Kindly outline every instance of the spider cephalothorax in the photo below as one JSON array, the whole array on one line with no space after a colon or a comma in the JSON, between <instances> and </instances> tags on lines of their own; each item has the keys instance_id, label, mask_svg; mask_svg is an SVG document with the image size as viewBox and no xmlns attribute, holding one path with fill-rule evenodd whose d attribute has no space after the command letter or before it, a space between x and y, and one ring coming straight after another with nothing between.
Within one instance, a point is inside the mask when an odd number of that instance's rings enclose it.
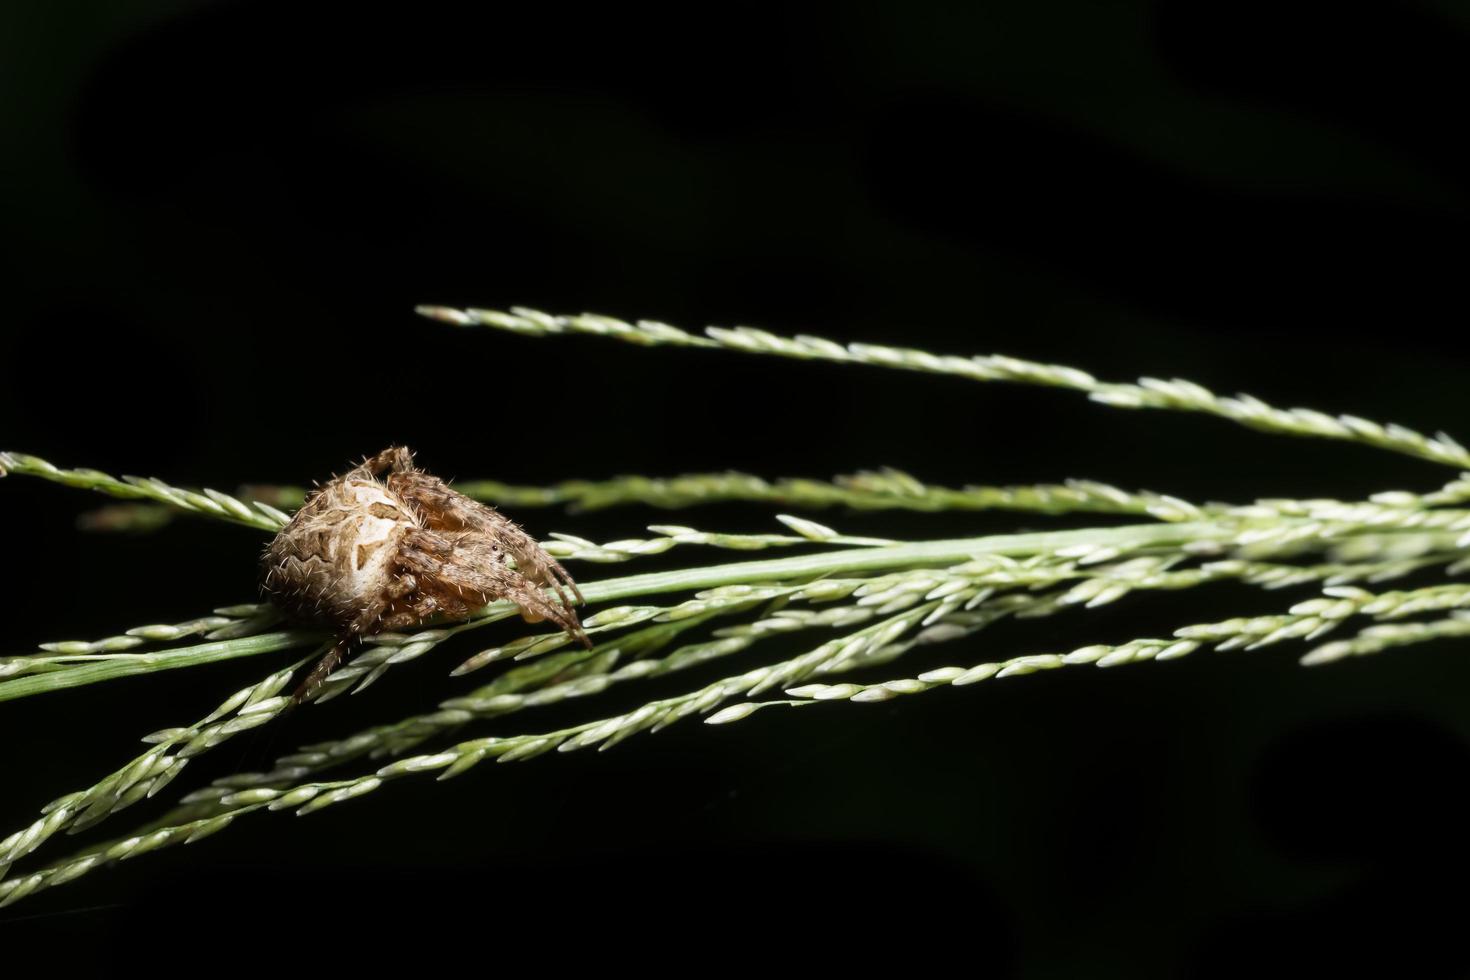
<instances>
[{"instance_id":1,"label":"spider cephalothorax","mask_svg":"<svg viewBox=\"0 0 1470 980\"><path fill-rule=\"evenodd\" d=\"M571 605L583 598L569 574L517 525L492 508L465 497L434 476L416 468L406 447L391 447L313 491L299 511L266 548L261 565L262 590L296 617L330 625L339 641L316 666L296 694L299 700L316 688L362 636L421 623L433 616L464 617L491 601L504 598L517 604L528 621L550 620L586 646L591 646ZM561 603L553 602L540 587L551 586Z\"/></svg>"}]
</instances>

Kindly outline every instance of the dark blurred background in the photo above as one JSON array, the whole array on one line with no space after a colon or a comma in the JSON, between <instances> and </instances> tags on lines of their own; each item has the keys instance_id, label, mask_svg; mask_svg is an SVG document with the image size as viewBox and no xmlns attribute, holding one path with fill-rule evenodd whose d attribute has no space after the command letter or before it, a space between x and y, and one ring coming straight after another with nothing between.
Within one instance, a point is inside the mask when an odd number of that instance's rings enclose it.
<instances>
[{"instance_id":1,"label":"dark blurred background","mask_svg":"<svg viewBox=\"0 0 1470 980\"><path fill-rule=\"evenodd\" d=\"M659 7L413 3L380 13L356 4L134 2L5 5L0 12L0 207L7 286L0 350L0 448L193 486L310 481L397 440L441 476L522 482L719 469L816 478L889 464L945 485L1096 479L1199 499L1341 495L1438 486L1451 472L1369 449L1261 435L1204 417L1110 411L1064 393L729 355L459 330L415 317L418 302L599 312L697 327L709 323L1073 363L1108 379L1176 375L1270 400L1470 436L1465 394L1470 155L1461 133L1470 80L1470 14L1458 4L1087 3ZM249 817L212 841L100 872L0 913L0 947L49 944L52 962L120 971L135 964L380 963L390 948L431 969L468 950L478 965L701 972L710 964L931 965L1000 977L1232 976L1272 968L1458 976L1470 765L1470 669L1463 647L1439 643L1308 672L1289 646L1104 672L1066 671L892 702L767 713L726 729L685 724L613 749L490 767L448 784L413 779L311 818ZM10 580L5 652L189 617L254 595L255 532L185 520L147 537L82 534L74 520L104 499L17 477L1 482ZM255 659L1 705L4 832L133 755L141 733L195 719L268 666ZM1279 609L1301 597L1222 589L1136 597L1098 612L1004 626L880 671L884 675L1162 633L1190 623ZM311 741L420 710L485 678L445 678L469 642L400 668L371 691L238 738L185 773L182 790ZM682 513L518 511L530 530L623 538L660 519L741 532L774 528L767 509L724 506ZM1023 515L810 514L845 529L917 539L1061 524ZM477 728L485 734L552 727L689 687L687 676Z\"/></svg>"}]
</instances>

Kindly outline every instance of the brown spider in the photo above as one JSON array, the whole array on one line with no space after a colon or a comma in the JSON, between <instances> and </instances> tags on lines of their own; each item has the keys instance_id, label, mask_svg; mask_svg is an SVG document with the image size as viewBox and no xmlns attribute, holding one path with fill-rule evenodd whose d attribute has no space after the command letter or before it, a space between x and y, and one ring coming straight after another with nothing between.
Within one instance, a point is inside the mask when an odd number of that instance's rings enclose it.
<instances>
[{"instance_id":1,"label":"brown spider","mask_svg":"<svg viewBox=\"0 0 1470 980\"><path fill-rule=\"evenodd\" d=\"M298 702L313 693L363 636L421 623L437 615L461 619L494 599L510 599L529 623L549 619L586 647L592 647L573 609L567 590L580 602L584 599L568 572L517 525L493 509L456 492L439 479L415 467L407 447L391 447L313 491L299 511L268 545L261 561L261 589L288 612L302 619L325 623L336 631L337 642L312 670L293 696ZM558 606L540 588L549 585L561 600Z\"/></svg>"}]
</instances>

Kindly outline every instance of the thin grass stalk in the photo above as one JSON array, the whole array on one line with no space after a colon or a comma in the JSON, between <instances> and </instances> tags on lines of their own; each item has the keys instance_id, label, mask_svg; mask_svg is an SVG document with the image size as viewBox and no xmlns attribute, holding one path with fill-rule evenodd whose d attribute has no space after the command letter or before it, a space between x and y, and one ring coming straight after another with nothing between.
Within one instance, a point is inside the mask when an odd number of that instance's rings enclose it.
<instances>
[{"instance_id":1,"label":"thin grass stalk","mask_svg":"<svg viewBox=\"0 0 1470 980\"><path fill-rule=\"evenodd\" d=\"M720 349L803 360L865 365L948 375L979 381L998 381L1070 389L1086 393L1091 400L1114 407L1164 409L1211 414L1258 430L1287 435L1349 441L1463 469L1470 469L1470 451L1443 431L1431 437L1396 424L1381 424L1350 415L1333 416L1307 408L1279 409L1247 394L1224 398L1193 382L1142 377L1136 384L1102 382L1081 369L1002 356L939 356L921 350L855 343L845 345L814 336L783 337L756 328L705 328L702 337L656 321L642 320L632 323L601 315L554 315L519 306L507 311L419 306L420 315L457 326L487 326L534 337L579 332L647 346L666 345Z\"/></svg>"},{"instance_id":2,"label":"thin grass stalk","mask_svg":"<svg viewBox=\"0 0 1470 980\"><path fill-rule=\"evenodd\" d=\"M154 478L124 476L120 479L92 469L63 469L43 459L24 453L0 451L0 477L13 474L32 476L69 486L91 490L124 499L147 499L180 510L272 532L279 530L290 517L267 504L256 501L248 504L214 489L195 491L172 486Z\"/></svg>"},{"instance_id":3,"label":"thin grass stalk","mask_svg":"<svg viewBox=\"0 0 1470 980\"><path fill-rule=\"evenodd\" d=\"M1444 637L1470 635L1470 586L1454 585L1376 594L1352 587L1328 588L1324 596L1298 603L1284 614L1238 618L1180 628L1168 639L1135 639L1122 644L1093 644L1062 654L1030 654L970 667L943 666L909 678L873 683L812 684L786 689L787 697L799 700L830 700L881 701L947 686L964 686L994 677L1016 676L1060 667L1090 664L1103 667L1183 657L1208 644L1220 651L1236 649L1253 650L1291 640L1316 641L1354 615L1368 615L1380 620L1394 620L1429 611L1452 611L1451 617L1429 623L1387 623L1366 629L1352 639L1319 646L1303 656L1301 662L1308 666ZM762 708L790 701L772 701L738 704L708 720L715 725L740 719Z\"/></svg>"},{"instance_id":4,"label":"thin grass stalk","mask_svg":"<svg viewBox=\"0 0 1470 980\"><path fill-rule=\"evenodd\" d=\"M1054 531L890 545L659 572L586 583L581 589L589 604L663 593L814 578L836 574L878 571L958 562L977 555L1023 556L1078 548L1096 553L1206 541L1229 542L1239 531L1227 522L1188 522L1171 524L1144 524L1078 531ZM321 641L321 632L289 630L153 653L145 659L117 660L86 664L61 672L49 672L0 681L0 701L161 670L182 668L298 647ZM503 601L489 604L472 623L479 626L515 614L514 604Z\"/></svg>"},{"instance_id":5,"label":"thin grass stalk","mask_svg":"<svg viewBox=\"0 0 1470 980\"><path fill-rule=\"evenodd\" d=\"M61 830L74 834L143 799L154 796L177 777L190 760L237 734L267 723L287 708L290 699L278 696L302 660L238 691L194 725L157 732L143 739L152 746L136 758L88 788L64 796L43 807L43 817L0 841L0 879L12 865Z\"/></svg>"}]
</instances>

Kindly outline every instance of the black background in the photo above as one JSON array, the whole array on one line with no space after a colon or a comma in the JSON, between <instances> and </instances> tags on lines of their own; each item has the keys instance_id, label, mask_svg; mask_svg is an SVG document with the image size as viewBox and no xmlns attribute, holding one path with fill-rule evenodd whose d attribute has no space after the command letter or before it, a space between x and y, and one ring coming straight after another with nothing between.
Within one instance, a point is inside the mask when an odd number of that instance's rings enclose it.
<instances>
[{"instance_id":1,"label":"black background","mask_svg":"<svg viewBox=\"0 0 1470 980\"><path fill-rule=\"evenodd\" d=\"M0 443L59 462L218 487L319 478L395 440L441 476L518 481L725 469L820 477L890 464L945 485L1097 479L1205 500L1433 488L1450 472L1363 448L1260 435L1203 417L1110 411L1065 393L721 354L458 330L413 316L417 302L594 312L1061 361L1112 379L1182 375L1214 388L1464 435L1468 154L1460 139L1470 71L1470 18L1453 4L1102 3L675 7L416 4L381 13L353 3L6 4L0 23L5 328L0 347ZM4 949L47 944L52 963L203 968L378 963L392 949L431 970L468 951L470 968L705 970L948 964L986 976L1226 976L1271 967L1454 976L1465 870L1470 666L1454 644L1434 644L1309 672L1288 646L1110 671L1065 671L892 702L767 712L727 729L685 724L614 749L483 768L450 784L411 779L317 816L251 816L213 840L95 873L0 913ZM183 618L252 596L258 534L183 520L148 538L79 534L74 517L100 500L17 477L5 481L8 650ZM137 734L194 719L267 666L250 660L8 703L2 709L4 832L132 755ZM1103 611L1005 626L885 670L885 675L1163 633L1192 622L1277 610L1299 597L1221 589L1137 597ZM401 668L370 692L235 739L184 775L183 790L309 741L416 711L478 683L444 677L470 643ZM766 510L723 505L690 512L516 513L532 531L625 537L662 518L719 530L770 530ZM1054 525L1037 516L813 514L846 530L919 538ZM687 688L690 676L477 728L484 733L538 730Z\"/></svg>"}]
</instances>

